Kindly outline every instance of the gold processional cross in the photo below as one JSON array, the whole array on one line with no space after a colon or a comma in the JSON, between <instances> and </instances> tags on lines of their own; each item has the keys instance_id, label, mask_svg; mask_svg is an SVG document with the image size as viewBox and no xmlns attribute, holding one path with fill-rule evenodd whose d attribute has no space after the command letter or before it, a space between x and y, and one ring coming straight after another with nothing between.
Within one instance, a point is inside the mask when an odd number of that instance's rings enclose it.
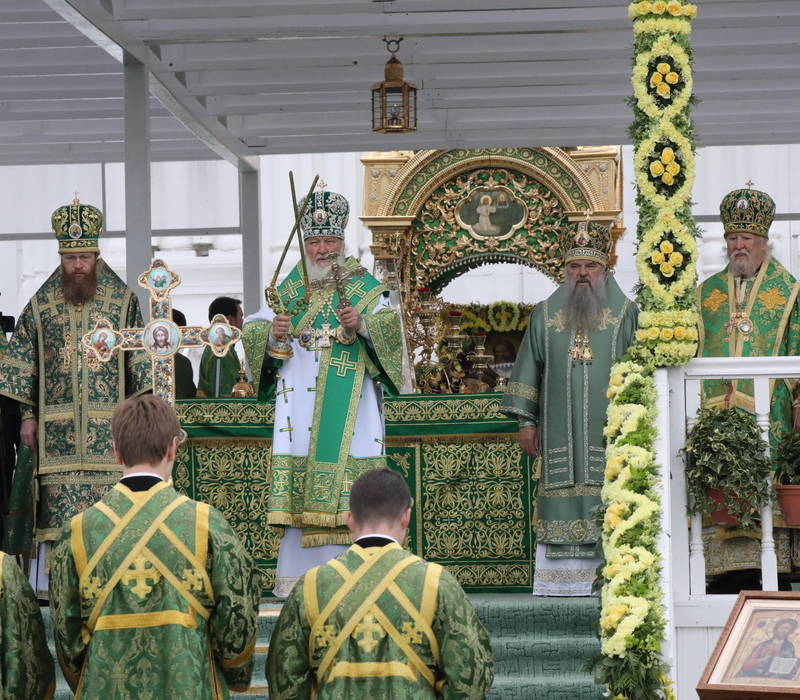
<instances>
[{"instance_id":1,"label":"gold processional cross","mask_svg":"<svg viewBox=\"0 0 800 700\"><path fill-rule=\"evenodd\" d=\"M145 351L150 355L152 365L153 393L174 407L175 395L174 357L180 348L209 346L216 357L221 358L226 355L230 347L240 339L241 333L239 329L229 324L225 316L216 314L207 328L199 326L179 326L172 321L172 302L169 296L171 290L180 284L180 276L169 270L163 260L155 259L148 270L139 276L138 284L150 292L150 321L142 328L126 328L116 330L107 318L96 319L94 328L83 336L84 353L89 360L110 361L117 351Z\"/></svg>"}]
</instances>

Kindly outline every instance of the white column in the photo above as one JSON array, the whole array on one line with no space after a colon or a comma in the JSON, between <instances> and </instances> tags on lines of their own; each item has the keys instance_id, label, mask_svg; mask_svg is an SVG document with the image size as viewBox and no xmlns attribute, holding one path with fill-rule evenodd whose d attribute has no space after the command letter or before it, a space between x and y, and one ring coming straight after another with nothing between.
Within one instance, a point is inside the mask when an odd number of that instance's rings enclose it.
<instances>
[{"instance_id":1,"label":"white column","mask_svg":"<svg viewBox=\"0 0 800 700\"><path fill-rule=\"evenodd\" d=\"M142 63L126 52L124 56L124 96L125 158L126 253L126 275L128 286L138 295L145 322L149 319L149 295L137 282L138 276L149 267L152 259L151 222L149 98L149 72Z\"/></svg>"},{"instance_id":2,"label":"white column","mask_svg":"<svg viewBox=\"0 0 800 700\"><path fill-rule=\"evenodd\" d=\"M255 313L264 303L262 270L260 201L260 170L246 171L240 169L238 174L239 190L239 217L242 242L243 306L245 315Z\"/></svg>"},{"instance_id":3,"label":"white column","mask_svg":"<svg viewBox=\"0 0 800 700\"><path fill-rule=\"evenodd\" d=\"M777 561L773 531L772 505L769 501L761 510L761 528L762 532L761 549L762 589L766 591L778 591ZM755 377L754 385L756 420L767 446L767 458L770 459L769 436L769 425L770 395L769 386L770 380L766 377ZM772 492L772 475L767 477L769 491Z\"/></svg>"}]
</instances>

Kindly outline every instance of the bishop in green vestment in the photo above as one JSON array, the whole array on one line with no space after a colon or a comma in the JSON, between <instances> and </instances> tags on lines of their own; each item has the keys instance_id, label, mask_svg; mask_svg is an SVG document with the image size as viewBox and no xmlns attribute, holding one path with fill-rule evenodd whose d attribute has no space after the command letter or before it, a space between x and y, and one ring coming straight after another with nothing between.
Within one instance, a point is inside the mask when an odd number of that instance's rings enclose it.
<instances>
[{"instance_id":1,"label":"bishop in green vestment","mask_svg":"<svg viewBox=\"0 0 800 700\"><path fill-rule=\"evenodd\" d=\"M242 691L248 688L252 671L260 586L250 557L230 526L216 509L177 493L169 480L181 429L174 411L158 397L147 395L124 401L114 415L114 450L125 467L121 481L94 506L74 517L61 533L52 558L50 592L56 649L63 673L78 699L136 698L201 700L229 697L228 688Z\"/></svg>"},{"instance_id":2,"label":"bishop in green vestment","mask_svg":"<svg viewBox=\"0 0 800 700\"><path fill-rule=\"evenodd\" d=\"M400 383L402 338L398 314L389 305L388 290L353 258L344 257L344 232L348 211L347 199L334 192L315 192L302 222L311 289L307 292L299 264L290 272L276 290L286 311L277 314L268 306L247 318L242 332L246 356L261 400L275 401L268 522L286 527L278 557L275 594L284 597L304 571L333 557L350 541L344 525L348 507L349 487L362 472L386 465L382 407L383 387L395 393ZM336 545L338 550L324 549Z\"/></svg>"},{"instance_id":3,"label":"bishop in green vestment","mask_svg":"<svg viewBox=\"0 0 800 700\"><path fill-rule=\"evenodd\" d=\"M705 280L698 288L698 307L700 319L698 356L704 357L792 356L800 354L800 305L798 299L800 284L769 252L768 235L775 211L775 203L768 194L752 189L739 189L726 194L720 206L729 263L724 269ZM739 530L719 529L716 533L706 532L706 572L711 575L760 568L760 531L745 533ZM800 427L800 406L793 399L797 392L797 379L788 379L771 382L770 425L770 444L773 451L785 433ZM714 380L702 382L702 400L705 407L734 407L755 414L753 380ZM779 571L785 573L792 568L791 532L785 528L776 528L774 532ZM754 572L753 583L736 587L759 587L758 574Z\"/></svg>"},{"instance_id":4,"label":"bishop in green vestment","mask_svg":"<svg viewBox=\"0 0 800 700\"><path fill-rule=\"evenodd\" d=\"M206 346L202 355L200 364L197 396L216 398L232 396L232 389L238 383L241 366L238 356L233 346L229 347L227 354L220 358L216 357L210 347ZM240 300L224 296L213 300L209 306L208 315L211 322L216 314L224 315L232 326L241 329L243 322L243 314Z\"/></svg>"},{"instance_id":5,"label":"bishop in green vestment","mask_svg":"<svg viewBox=\"0 0 800 700\"><path fill-rule=\"evenodd\" d=\"M83 335L93 327L98 316L106 317L116 327L142 327L142 320L136 296L99 256L98 240L104 218L97 208L75 202L55 210L51 220L59 244L61 263L25 306L5 355L1 358L0 393L21 403L22 418L21 441L36 451L38 459L38 508L35 534L38 542L55 540L60 528L76 513L92 505L117 481L120 474L111 449L111 415L116 405L127 396L150 389L150 363L144 353L119 353L115 360L105 363L86 359L81 343Z\"/></svg>"},{"instance_id":6,"label":"bishop in green vestment","mask_svg":"<svg viewBox=\"0 0 800 700\"><path fill-rule=\"evenodd\" d=\"M40 607L32 589L12 557L0 551L0 696L5 700L40 700L52 697L55 689L54 665L47 643Z\"/></svg>"},{"instance_id":7,"label":"bishop in green vestment","mask_svg":"<svg viewBox=\"0 0 800 700\"><path fill-rule=\"evenodd\" d=\"M365 472L354 482L350 497L351 509L348 521L355 543L344 553L324 565L309 570L293 590L284 605L270 643L267 667L270 700L369 698L480 700L486 697L493 681L493 659L487 632L456 579L439 565L428 563L404 550L400 544L405 540L412 504L408 487L400 474L384 468Z\"/></svg>"},{"instance_id":8,"label":"bishop in green vestment","mask_svg":"<svg viewBox=\"0 0 800 700\"><path fill-rule=\"evenodd\" d=\"M603 435L607 404L606 394L611 366L622 356L633 341L637 325L638 309L623 293L606 267L612 239L608 228L592 222L581 222L564 233L565 281L549 298L534 307L500 411L520 421L520 446L529 456L541 456L541 475L538 486L536 514L537 547L534 586L535 595L589 595L597 564L596 547L600 534L591 511L600 503L600 491L604 480L605 450Z\"/></svg>"}]
</instances>

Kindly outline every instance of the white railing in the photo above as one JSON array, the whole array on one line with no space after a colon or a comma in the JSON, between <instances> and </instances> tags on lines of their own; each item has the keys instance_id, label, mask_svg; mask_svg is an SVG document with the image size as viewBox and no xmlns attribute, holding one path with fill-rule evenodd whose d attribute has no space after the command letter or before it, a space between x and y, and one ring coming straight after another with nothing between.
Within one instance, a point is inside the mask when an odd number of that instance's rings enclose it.
<instances>
[{"instance_id":1,"label":"white railing","mask_svg":"<svg viewBox=\"0 0 800 700\"><path fill-rule=\"evenodd\" d=\"M664 564L662 581L668 626L664 655L677 673L678 687L692 688L697 669L687 669L690 679L682 678L680 657L684 656L684 666L694 665L678 647L686 647L691 637L680 634L682 630L706 630L708 643L712 645L716 638L714 631L723 626L736 596L705 595L706 566L703 548L701 515L687 517L687 498L684 463L679 451L684 445L687 432L694 423L699 402L700 382L707 379L754 379L755 418L767 444L769 439L770 381L800 377L800 357L752 357L747 358L697 358L684 366L657 370L656 378L659 438L656 447L657 461L665 469L669 468L669 479L664 479L662 491L662 534L659 547ZM778 590L777 564L773 528L772 506L768 505L761 509L761 564L763 590Z\"/></svg>"}]
</instances>

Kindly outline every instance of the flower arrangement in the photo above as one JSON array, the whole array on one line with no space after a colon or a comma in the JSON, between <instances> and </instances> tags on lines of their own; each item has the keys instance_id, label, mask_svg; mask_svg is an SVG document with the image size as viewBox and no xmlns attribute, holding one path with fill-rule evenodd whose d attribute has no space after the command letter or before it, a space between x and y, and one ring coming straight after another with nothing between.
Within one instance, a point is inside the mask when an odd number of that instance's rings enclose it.
<instances>
[{"instance_id":1,"label":"flower arrangement","mask_svg":"<svg viewBox=\"0 0 800 700\"><path fill-rule=\"evenodd\" d=\"M527 328L529 317L534 305L522 304L506 301L497 301L486 305L477 304L461 305L453 305L453 308L462 314L462 320L461 327L463 331L473 332L477 330L488 332L502 332L523 331Z\"/></svg>"},{"instance_id":2,"label":"flower arrangement","mask_svg":"<svg viewBox=\"0 0 800 700\"><path fill-rule=\"evenodd\" d=\"M634 22L634 61L632 75L634 120L630 132L635 146L634 164L639 212L636 265L641 284L637 297L641 312L635 342L621 362L612 368L608 392L609 403L605 433L607 443L605 481L601 494L603 503L602 542L605 558L602 574L600 630L601 654L594 664L596 676L614 700L656 700L675 697L660 652L665 633L660 579L661 567L656 551L661 517L656 486L662 479L655 461L655 392L652 375L656 366L684 364L696 354L698 337L695 298L698 229L691 214L691 192L695 176L695 146L691 114L693 82L690 33L697 6L682 0L643 0L630 3L627 13Z\"/></svg>"}]
</instances>

